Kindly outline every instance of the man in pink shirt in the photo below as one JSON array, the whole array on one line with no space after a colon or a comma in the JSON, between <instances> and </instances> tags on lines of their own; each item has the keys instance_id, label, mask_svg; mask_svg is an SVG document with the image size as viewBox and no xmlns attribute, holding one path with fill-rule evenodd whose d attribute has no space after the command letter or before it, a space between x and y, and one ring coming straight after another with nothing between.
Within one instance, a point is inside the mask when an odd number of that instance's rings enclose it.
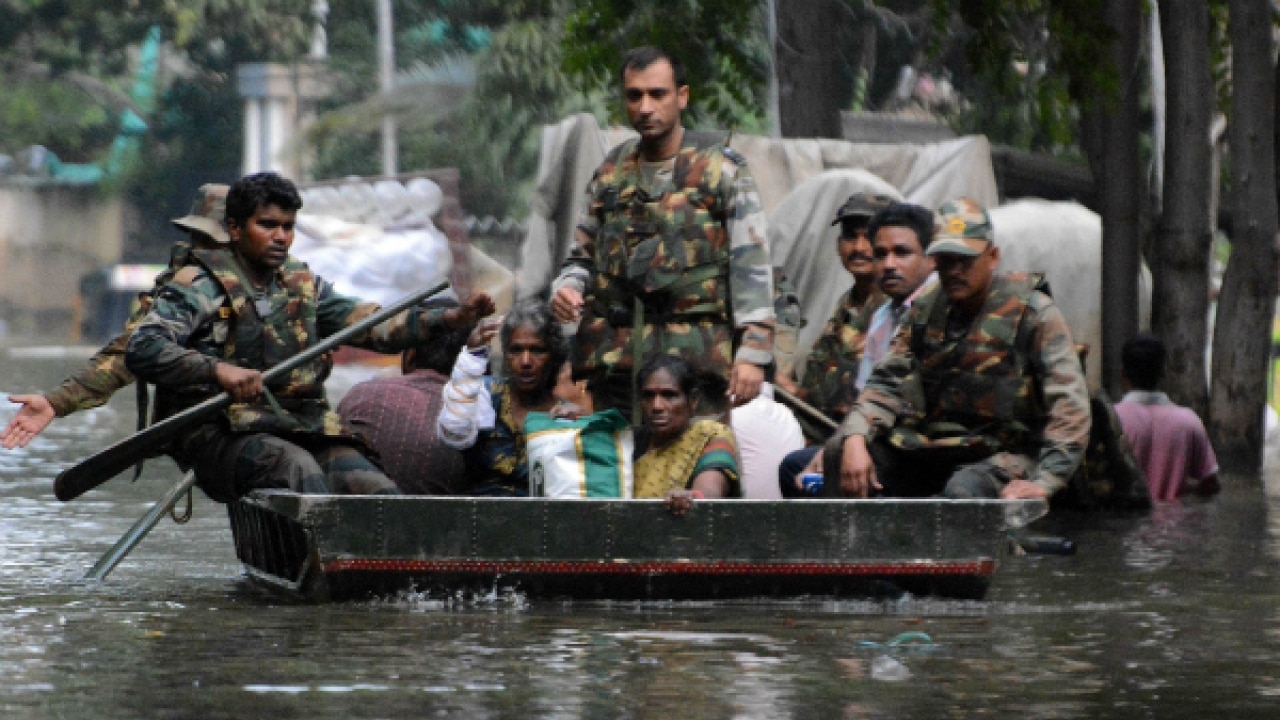
<instances>
[{"instance_id":1,"label":"man in pink shirt","mask_svg":"<svg viewBox=\"0 0 1280 720\"><path fill-rule=\"evenodd\" d=\"M1114 408L1133 447L1134 454L1145 475L1152 499L1156 501L1170 501L1190 492L1207 496L1218 492L1218 464L1202 421L1191 409L1174 404L1165 393L1157 390L1165 371L1166 351L1159 339L1147 333L1141 333L1126 344L1122 351L1122 370L1124 379L1131 389Z\"/></svg>"}]
</instances>

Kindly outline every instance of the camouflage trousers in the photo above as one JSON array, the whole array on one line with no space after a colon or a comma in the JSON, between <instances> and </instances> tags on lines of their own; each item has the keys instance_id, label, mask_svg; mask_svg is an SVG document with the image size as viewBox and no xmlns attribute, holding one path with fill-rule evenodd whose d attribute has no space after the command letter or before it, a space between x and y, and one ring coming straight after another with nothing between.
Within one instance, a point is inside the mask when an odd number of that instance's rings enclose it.
<instances>
[{"instance_id":1,"label":"camouflage trousers","mask_svg":"<svg viewBox=\"0 0 1280 720\"><path fill-rule=\"evenodd\" d=\"M287 439L264 433L233 433L216 426L205 426L187 436L174 454L180 464L195 470L198 486L213 500L227 504L256 489L286 489L309 494L401 494L394 483L357 447L347 440L324 437L300 437Z\"/></svg>"},{"instance_id":2,"label":"camouflage trousers","mask_svg":"<svg viewBox=\"0 0 1280 720\"><path fill-rule=\"evenodd\" d=\"M882 490L875 492L877 497L900 498L923 498L936 496L953 499L998 498L1005 485L1015 479L1030 479L1036 468L1035 460L1025 455L1008 452L997 453L983 459L957 460L936 452L900 449L881 439L875 439L867 446ZM824 458L824 477L838 479L843 438L838 436L827 443ZM823 496L840 496L838 481L824 483Z\"/></svg>"}]
</instances>

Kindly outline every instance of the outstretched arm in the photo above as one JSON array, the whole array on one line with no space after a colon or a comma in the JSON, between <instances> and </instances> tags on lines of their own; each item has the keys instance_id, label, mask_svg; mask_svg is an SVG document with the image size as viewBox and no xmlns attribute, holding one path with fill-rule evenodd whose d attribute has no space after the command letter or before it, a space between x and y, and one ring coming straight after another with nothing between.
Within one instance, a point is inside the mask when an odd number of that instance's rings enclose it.
<instances>
[{"instance_id":1,"label":"outstretched arm","mask_svg":"<svg viewBox=\"0 0 1280 720\"><path fill-rule=\"evenodd\" d=\"M6 449L20 448L25 446L49 425L55 415L54 408L45 396L37 394L30 395L13 395L8 398L10 402L21 404L22 407L6 426L0 436L0 443Z\"/></svg>"},{"instance_id":2,"label":"outstretched arm","mask_svg":"<svg viewBox=\"0 0 1280 720\"><path fill-rule=\"evenodd\" d=\"M348 341L347 344L383 353L399 352L428 341L443 328L461 329L473 327L479 319L492 314L496 308L492 298L485 292L475 292L457 308L439 309L425 309L419 306L412 307ZM327 337L376 313L381 307L375 303L367 303L337 293L327 281L317 278L316 284L317 304L317 328L321 337Z\"/></svg>"}]
</instances>

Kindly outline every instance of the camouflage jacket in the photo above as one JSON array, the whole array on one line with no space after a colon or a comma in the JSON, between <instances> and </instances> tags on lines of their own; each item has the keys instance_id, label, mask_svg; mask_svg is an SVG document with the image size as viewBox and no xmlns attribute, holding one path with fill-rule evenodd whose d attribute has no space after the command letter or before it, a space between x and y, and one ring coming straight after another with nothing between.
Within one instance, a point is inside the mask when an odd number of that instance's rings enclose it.
<instances>
[{"instance_id":1,"label":"camouflage jacket","mask_svg":"<svg viewBox=\"0 0 1280 720\"><path fill-rule=\"evenodd\" d=\"M133 383L135 378L125 365L124 357L129 338L149 311L156 291L171 280L175 273L190 261L191 244L181 240L172 248L168 267L156 277L154 288L138 295L138 306L130 316L121 333L96 353L80 371L68 378L57 388L45 395L58 417L105 404L116 391Z\"/></svg>"},{"instance_id":2,"label":"camouflage jacket","mask_svg":"<svg viewBox=\"0 0 1280 720\"><path fill-rule=\"evenodd\" d=\"M874 313L888 298L876 291L861 307L854 302L854 291L852 287L842 298L810 351L803 380L800 386L807 400L837 422L846 416L856 400L858 391L855 384L865 344L867 331Z\"/></svg>"},{"instance_id":3,"label":"camouflage jacket","mask_svg":"<svg viewBox=\"0 0 1280 720\"><path fill-rule=\"evenodd\" d=\"M291 257L275 274L270 290L255 296L231 250L195 251L196 264L186 266L158 293L153 307L130 339L126 356L128 367L141 378L158 384L157 418L165 417L221 392L216 380L216 364L223 362L263 371L307 348L314 341L330 335L376 312L379 306L336 294L330 283L312 274L305 264ZM325 355L269 385L269 394L254 403L235 403L225 413L230 430L299 434L348 435L335 413L331 412L322 386L332 361ZM443 323L443 311L412 308L348 343L382 352L395 352L426 340L432 328Z\"/></svg>"},{"instance_id":4,"label":"camouflage jacket","mask_svg":"<svg viewBox=\"0 0 1280 720\"><path fill-rule=\"evenodd\" d=\"M1030 478L1052 494L1063 487L1080 462L1088 440L1091 423L1088 392L1069 329L1039 277L1020 273L998 274L983 308L974 319L959 318L938 286L917 300L894 339L887 356L872 372L866 386L841 429L842 437L857 433L868 437L887 432L939 443L979 438L1001 456L1024 456L1032 462Z\"/></svg>"},{"instance_id":5,"label":"camouflage jacket","mask_svg":"<svg viewBox=\"0 0 1280 720\"><path fill-rule=\"evenodd\" d=\"M583 293L586 302L572 361L578 377L615 369L632 369L632 332L640 326L639 351L643 357L658 351L677 351L697 365L728 377L734 359L764 366L772 362L774 311L773 280L761 202L744 159L733 150L695 133L685 132L685 144L673 159L662 163L643 163L636 139L612 149L588 186L588 206L579 222L579 239L553 287L571 286ZM735 356L735 330L742 333Z\"/></svg>"}]
</instances>

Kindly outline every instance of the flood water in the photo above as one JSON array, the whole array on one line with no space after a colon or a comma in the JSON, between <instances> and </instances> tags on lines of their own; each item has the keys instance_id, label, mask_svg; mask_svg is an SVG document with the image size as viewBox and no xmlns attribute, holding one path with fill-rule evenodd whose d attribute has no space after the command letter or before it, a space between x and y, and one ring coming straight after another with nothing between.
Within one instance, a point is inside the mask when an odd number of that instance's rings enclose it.
<instances>
[{"instance_id":1,"label":"flood water","mask_svg":"<svg viewBox=\"0 0 1280 720\"><path fill-rule=\"evenodd\" d=\"M663 718L1280 718L1280 572L1275 499L1258 478L1225 478L1223 495L1211 501L1166 505L1146 518L1047 519L1036 530L1069 536L1080 546L1077 556L1012 556L1003 563L985 601L901 600L702 603L536 603L511 593L440 601L410 596L375 602L309 606L261 594L241 578L223 508L200 497L186 526L165 520L104 583L85 582L81 576L180 474L168 460L155 460L135 485L123 476L69 504L55 500L51 481L60 469L130 432L134 422L132 392L124 392L107 407L58 421L26 451L0 452L0 718ZM9 356L0 348L0 392L51 388L84 359ZM927 635L899 646L889 642L907 632ZM15 407L0 402L0 421L7 421Z\"/></svg>"}]
</instances>

